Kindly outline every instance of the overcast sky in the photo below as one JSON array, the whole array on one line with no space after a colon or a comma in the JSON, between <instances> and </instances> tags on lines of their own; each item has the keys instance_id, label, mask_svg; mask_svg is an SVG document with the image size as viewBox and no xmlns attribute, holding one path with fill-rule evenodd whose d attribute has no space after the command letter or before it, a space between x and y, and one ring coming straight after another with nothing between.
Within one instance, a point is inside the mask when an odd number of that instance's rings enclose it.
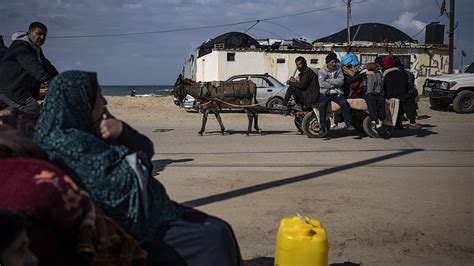
<instances>
[{"instance_id":1,"label":"overcast sky","mask_svg":"<svg viewBox=\"0 0 474 266\"><path fill-rule=\"evenodd\" d=\"M344 4L342 0L268 0L264 1L250 0L64 0L0 0L0 34L4 36L5 45L10 45L10 37L13 32L25 30L31 21L41 21L47 25L49 36L108 34L168 30L211 26L287 15ZM234 26L156 34L113 37L69 39L48 38L43 48L46 57L61 71L76 69L97 71L100 83L105 84L144 85L172 84L181 70L184 60L202 43L208 39L229 31L244 31L254 23L247 23ZM383 23L394 26L412 36L439 15L439 9L435 0L370 0L366 3L353 5L352 24L371 22ZM341 30L346 26L346 7L342 7L304 15L288 17L259 23L247 33L254 37L269 38L284 38L303 37L310 41L326 36ZM472 26L474 19L474 0L456 0L456 20L459 22L455 38L455 67L460 66L461 50L466 50L465 64L474 61L474 36ZM448 28L448 18L444 16L437 18ZM416 37L420 43L424 43L424 32ZM445 44L449 40L445 35Z\"/></svg>"}]
</instances>

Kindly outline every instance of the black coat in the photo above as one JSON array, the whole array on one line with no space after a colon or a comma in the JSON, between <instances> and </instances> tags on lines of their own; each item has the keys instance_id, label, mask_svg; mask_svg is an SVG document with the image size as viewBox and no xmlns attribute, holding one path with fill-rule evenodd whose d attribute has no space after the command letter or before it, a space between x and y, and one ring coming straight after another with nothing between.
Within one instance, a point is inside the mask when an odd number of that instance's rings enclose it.
<instances>
[{"instance_id":1,"label":"black coat","mask_svg":"<svg viewBox=\"0 0 474 266\"><path fill-rule=\"evenodd\" d=\"M409 78L406 72L402 71L397 68L391 68L384 71L383 77L383 81L385 93L385 98L398 98L400 99L409 97L408 91L409 85Z\"/></svg>"},{"instance_id":2,"label":"black coat","mask_svg":"<svg viewBox=\"0 0 474 266\"><path fill-rule=\"evenodd\" d=\"M3 41L3 36L0 35L0 61L1 61L3 57L7 50L7 46L6 48Z\"/></svg>"},{"instance_id":3,"label":"black coat","mask_svg":"<svg viewBox=\"0 0 474 266\"><path fill-rule=\"evenodd\" d=\"M306 66L306 69L299 74L299 81L292 82L288 82L288 86L289 85L299 90L303 91L303 102L304 100L303 106L310 107L318 103L319 97L319 92L320 90L318 76L313 70Z\"/></svg>"},{"instance_id":4,"label":"black coat","mask_svg":"<svg viewBox=\"0 0 474 266\"><path fill-rule=\"evenodd\" d=\"M19 104L25 104L25 99L30 96L37 99L39 95L39 91L41 82L46 82L52 79L58 72L54 66L46 59L42 51L40 53L38 59L38 54L36 51L28 42L20 40L16 40L11 45L6 52L0 64L0 93Z\"/></svg>"}]
</instances>

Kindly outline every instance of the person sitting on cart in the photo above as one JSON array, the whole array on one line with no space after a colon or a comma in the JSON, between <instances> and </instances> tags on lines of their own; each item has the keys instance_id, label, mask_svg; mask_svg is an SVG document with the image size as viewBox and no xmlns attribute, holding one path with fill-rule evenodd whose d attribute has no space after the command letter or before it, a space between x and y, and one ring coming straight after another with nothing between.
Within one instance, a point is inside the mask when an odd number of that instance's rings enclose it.
<instances>
[{"instance_id":1,"label":"person sitting on cart","mask_svg":"<svg viewBox=\"0 0 474 266\"><path fill-rule=\"evenodd\" d=\"M319 83L320 90L319 101L319 113L320 123L321 127L325 127L327 105L334 101L341 106L343 118L347 129L353 130L354 128L352 124L352 117L350 111L350 106L344 96L344 91L343 93L342 87L344 83L344 77L341 68L337 64L337 56L334 52L330 52L325 59L326 64L323 68L318 71Z\"/></svg>"},{"instance_id":2,"label":"person sitting on cart","mask_svg":"<svg viewBox=\"0 0 474 266\"><path fill-rule=\"evenodd\" d=\"M307 62L305 58L300 56L295 59L296 66L299 73L297 78L292 77L286 82L289 86L286 92L282 105L288 107L289 99L293 96L297 104L301 104L303 110L310 108L317 103L319 91L319 86L318 79L316 73L312 69L307 66Z\"/></svg>"}]
</instances>

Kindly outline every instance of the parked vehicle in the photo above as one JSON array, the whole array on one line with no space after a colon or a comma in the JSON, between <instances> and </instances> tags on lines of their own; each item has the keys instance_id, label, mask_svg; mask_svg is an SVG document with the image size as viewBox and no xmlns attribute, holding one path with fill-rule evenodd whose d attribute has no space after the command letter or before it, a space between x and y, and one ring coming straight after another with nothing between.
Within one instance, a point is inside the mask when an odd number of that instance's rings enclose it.
<instances>
[{"instance_id":1,"label":"parked vehicle","mask_svg":"<svg viewBox=\"0 0 474 266\"><path fill-rule=\"evenodd\" d=\"M465 71L465 73L458 74L444 75L435 77L431 77L426 80L423 87L423 95L428 96L430 100L430 104L433 109L442 110L447 109L451 103L453 105L453 109L458 113L469 113L473 112L474 108L473 100L474 96L474 63L471 64Z\"/></svg>"},{"instance_id":2,"label":"parked vehicle","mask_svg":"<svg viewBox=\"0 0 474 266\"><path fill-rule=\"evenodd\" d=\"M256 98L258 102L264 107L271 108L282 104L288 86L283 84L275 78L267 73L263 74L247 74L237 75L230 77L227 81L250 80L257 85L257 91ZM184 107L187 111L198 110L199 106L197 105L194 97L187 95L184 103Z\"/></svg>"}]
</instances>

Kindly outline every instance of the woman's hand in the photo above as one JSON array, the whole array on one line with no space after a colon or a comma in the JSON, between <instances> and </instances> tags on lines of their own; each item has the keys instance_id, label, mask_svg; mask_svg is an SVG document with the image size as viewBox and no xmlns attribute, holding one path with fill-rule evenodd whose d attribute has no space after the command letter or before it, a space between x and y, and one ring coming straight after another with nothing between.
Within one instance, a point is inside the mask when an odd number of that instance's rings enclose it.
<instances>
[{"instance_id":1,"label":"woman's hand","mask_svg":"<svg viewBox=\"0 0 474 266\"><path fill-rule=\"evenodd\" d=\"M99 127L100 131L100 136L104 139L117 139L120 135L123 129L123 125L121 121L115 118L109 113L107 109L106 109L103 114L103 118L100 123Z\"/></svg>"}]
</instances>

